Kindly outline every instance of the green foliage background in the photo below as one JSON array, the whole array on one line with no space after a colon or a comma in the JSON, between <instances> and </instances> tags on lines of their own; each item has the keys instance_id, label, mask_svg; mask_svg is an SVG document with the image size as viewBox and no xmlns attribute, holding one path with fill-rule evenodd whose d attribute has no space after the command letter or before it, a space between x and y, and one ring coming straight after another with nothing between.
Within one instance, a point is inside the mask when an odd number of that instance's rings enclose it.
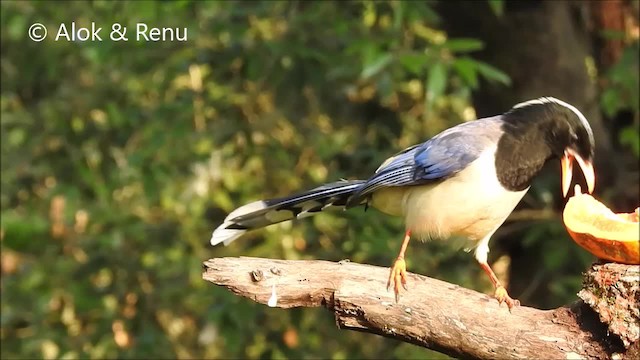
<instances>
[{"instance_id":1,"label":"green foliage background","mask_svg":"<svg viewBox=\"0 0 640 360\"><path fill-rule=\"evenodd\" d=\"M509 87L509 77L489 64L474 59L473 53L484 46L480 40L448 38L432 2L273 2L269 1L83 2L1 2L2 220L2 358L319 358L418 358L442 356L413 346L365 334L337 330L330 314L320 309L275 310L235 296L201 280L201 262L209 258L241 255L291 259L345 259L388 267L397 252L402 233L401 221L372 211L323 214L304 221L276 225L247 235L229 247L209 247L210 233L233 208L256 199L284 195L336 179L367 177L386 157L459 122L476 118L469 98L483 80ZM415 244L409 249L409 270L489 293L490 285L469 254L442 243ZM558 275L546 305L570 302L580 285L580 272L593 258L569 241L558 215L540 222L524 241L551 241L556 251L542 267L552 272L568 255L574 259L576 272ZM59 24L75 21L78 26L103 25L103 40L115 21L131 29L140 21L152 26L188 28L187 42L56 42L52 39ZM603 99L603 107L637 106L637 81L620 74L637 65L637 49L632 47L618 71L612 70L613 85ZM538 208L552 210L548 196L558 192L543 183L529 198ZM39 21L49 28L49 38L38 44L27 39L26 28ZM631 132L626 141L638 151L637 138ZM500 14L502 2L489 0L489 5Z\"/></svg>"}]
</instances>

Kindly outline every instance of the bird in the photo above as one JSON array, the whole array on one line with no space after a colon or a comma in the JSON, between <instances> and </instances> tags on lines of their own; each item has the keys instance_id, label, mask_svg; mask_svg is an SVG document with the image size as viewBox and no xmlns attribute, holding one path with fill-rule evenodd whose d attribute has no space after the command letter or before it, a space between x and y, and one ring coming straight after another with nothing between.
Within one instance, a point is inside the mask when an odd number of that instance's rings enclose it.
<instances>
[{"instance_id":1,"label":"bird","mask_svg":"<svg viewBox=\"0 0 640 360\"><path fill-rule=\"evenodd\" d=\"M593 164L595 145L593 132L585 116L573 105L553 97L547 96L518 103L502 114L466 121L445 130L422 143L411 146L386 159L368 179L352 180L342 179L288 196L251 202L232 211L213 232L210 242L213 246L222 243L226 246L247 232L285 221L307 217L329 210L345 210L358 207L373 208L386 214L403 218L405 230L399 252L390 269L387 281L387 292L393 283L396 303L400 299L401 287L408 292L405 254L411 238L425 240L463 237L470 243L476 260L490 279L495 291L494 295L500 306L504 302L510 311L521 303L511 297L487 262L490 239L511 213L527 192L545 164L553 159L560 160L562 195L566 198L571 185L574 162L578 163L590 194L595 190L595 174Z\"/></svg>"}]
</instances>

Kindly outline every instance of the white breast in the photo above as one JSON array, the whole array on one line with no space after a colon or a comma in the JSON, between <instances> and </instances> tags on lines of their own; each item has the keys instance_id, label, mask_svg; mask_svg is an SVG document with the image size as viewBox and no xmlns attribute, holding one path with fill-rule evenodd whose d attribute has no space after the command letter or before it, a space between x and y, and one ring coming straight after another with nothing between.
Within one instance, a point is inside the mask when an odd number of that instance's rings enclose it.
<instances>
[{"instance_id":1,"label":"white breast","mask_svg":"<svg viewBox=\"0 0 640 360\"><path fill-rule=\"evenodd\" d=\"M407 230L411 230L413 236L420 238L447 238L453 235L465 237L473 241L479 241L496 230L506 219L529 189L517 192L506 190L496 178L494 148L485 152L464 170L453 177L434 185L417 186L386 189L375 193L372 206L391 214L404 216Z\"/></svg>"}]
</instances>

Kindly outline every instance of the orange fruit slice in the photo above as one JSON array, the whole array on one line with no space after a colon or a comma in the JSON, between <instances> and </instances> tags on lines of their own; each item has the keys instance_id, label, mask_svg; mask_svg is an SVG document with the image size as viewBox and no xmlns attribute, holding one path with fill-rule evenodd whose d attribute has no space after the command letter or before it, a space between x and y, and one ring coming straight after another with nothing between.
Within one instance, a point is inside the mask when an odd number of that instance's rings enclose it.
<instances>
[{"instance_id":1,"label":"orange fruit slice","mask_svg":"<svg viewBox=\"0 0 640 360\"><path fill-rule=\"evenodd\" d=\"M614 213L606 206L590 195L581 193L580 186L576 184L575 195L568 200L563 212L563 221L568 232L576 243L599 258L615 262L629 264L640 264L640 253L639 249L640 239L640 207L632 213Z\"/></svg>"}]
</instances>

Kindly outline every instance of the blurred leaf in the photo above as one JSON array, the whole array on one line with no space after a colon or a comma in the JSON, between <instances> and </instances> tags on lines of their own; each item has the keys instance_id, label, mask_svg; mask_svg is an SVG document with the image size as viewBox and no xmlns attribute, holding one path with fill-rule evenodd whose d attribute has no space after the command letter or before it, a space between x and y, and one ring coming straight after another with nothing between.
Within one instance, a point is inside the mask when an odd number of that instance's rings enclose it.
<instances>
[{"instance_id":1,"label":"blurred leaf","mask_svg":"<svg viewBox=\"0 0 640 360\"><path fill-rule=\"evenodd\" d=\"M621 144L629 146L637 157L640 157L640 134L638 130L637 125L632 125L622 130L620 134L620 142Z\"/></svg>"},{"instance_id":2,"label":"blurred leaf","mask_svg":"<svg viewBox=\"0 0 640 360\"><path fill-rule=\"evenodd\" d=\"M637 67L640 60L638 52L640 51L640 42L637 40L625 48L617 63L610 67L604 75L608 85L600 94L600 105L602 109L608 117L613 117L618 111L623 110L630 109L636 112L640 110L640 92L638 84L640 83L640 74L638 74Z\"/></svg>"},{"instance_id":3,"label":"blurred leaf","mask_svg":"<svg viewBox=\"0 0 640 360\"><path fill-rule=\"evenodd\" d=\"M620 107L621 101L619 94L613 89L607 89L602 92L600 99L601 108L602 108L607 116L610 117L614 116Z\"/></svg>"},{"instance_id":4,"label":"blurred leaf","mask_svg":"<svg viewBox=\"0 0 640 360\"><path fill-rule=\"evenodd\" d=\"M473 89L477 89L478 83L476 68L476 62L469 58L464 57L454 60L452 65L457 74L465 81L465 83Z\"/></svg>"},{"instance_id":5,"label":"blurred leaf","mask_svg":"<svg viewBox=\"0 0 640 360\"><path fill-rule=\"evenodd\" d=\"M398 59L401 65L408 71L413 74L420 74L428 62L428 58L424 54L414 53L404 54L400 55Z\"/></svg>"},{"instance_id":6,"label":"blurred leaf","mask_svg":"<svg viewBox=\"0 0 640 360\"><path fill-rule=\"evenodd\" d=\"M475 61L476 68L479 73L486 79L492 81L498 82L508 86L512 83L508 75L494 67L486 63L479 61Z\"/></svg>"},{"instance_id":7,"label":"blurred leaf","mask_svg":"<svg viewBox=\"0 0 640 360\"><path fill-rule=\"evenodd\" d=\"M498 17L502 17L504 14L504 0L487 0L490 7L493 13Z\"/></svg>"},{"instance_id":8,"label":"blurred leaf","mask_svg":"<svg viewBox=\"0 0 640 360\"><path fill-rule=\"evenodd\" d=\"M438 63L432 66L429 70L429 74L427 80L427 84L425 104L428 109L430 108L434 100L441 96L444 92L446 86L447 76L447 70L444 64Z\"/></svg>"},{"instance_id":9,"label":"blurred leaf","mask_svg":"<svg viewBox=\"0 0 640 360\"><path fill-rule=\"evenodd\" d=\"M385 68L388 65L392 62L393 58L392 54L388 53L384 53L375 58L372 63L366 64L360 76L362 79L367 79L375 75Z\"/></svg>"},{"instance_id":10,"label":"blurred leaf","mask_svg":"<svg viewBox=\"0 0 640 360\"><path fill-rule=\"evenodd\" d=\"M482 41L476 39L466 38L455 38L453 39L449 39L441 46L450 50L456 53L471 52L481 50L485 47Z\"/></svg>"},{"instance_id":11,"label":"blurred leaf","mask_svg":"<svg viewBox=\"0 0 640 360\"><path fill-rule=\"evenodd\" d=\"M39 252L43 249L43 245L52 240L48 235L49 222L44 218L37 215L32 215L28 217L21 217L18 213L7 211L2 211L2 228L4 232L3 246L18 251Z\"/></svg>"}]
</instances>

